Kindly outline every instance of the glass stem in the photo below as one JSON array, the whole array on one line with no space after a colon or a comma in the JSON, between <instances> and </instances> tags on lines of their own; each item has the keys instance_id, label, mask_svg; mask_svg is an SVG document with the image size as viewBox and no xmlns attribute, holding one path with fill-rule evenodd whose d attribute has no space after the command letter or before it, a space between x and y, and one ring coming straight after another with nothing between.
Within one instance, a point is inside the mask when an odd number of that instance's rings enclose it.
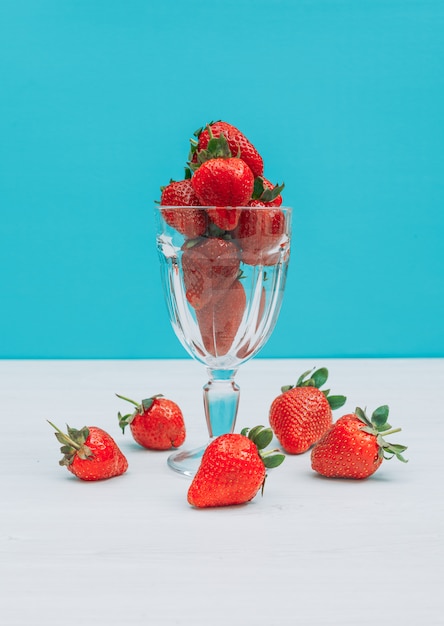
<instances>
[{"instance_id":1,"label":"glass stem","mask_svg":"<svg viewBox=\"0 0 444 626\"><path fill-rule=\"evenodd\" d=\"M205 412L210 439L224 434L233 432L236 420L238 408L240 391L239 386L235 383L234 378L237 370L213 370L209 369L210 379L208 383L203 387Z\"/></svg>"}]
</instances>

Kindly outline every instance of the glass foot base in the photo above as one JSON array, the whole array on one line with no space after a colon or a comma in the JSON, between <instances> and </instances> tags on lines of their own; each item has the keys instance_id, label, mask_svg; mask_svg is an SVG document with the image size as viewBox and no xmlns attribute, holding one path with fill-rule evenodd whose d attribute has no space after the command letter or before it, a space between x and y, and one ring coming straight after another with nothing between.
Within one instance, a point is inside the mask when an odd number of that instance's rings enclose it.
<instances>
[{"instance_id":1,"label":"glass foot base","mask_svg":"<svg viewBox=\"0 0 444 626\"><path fill-rule=\"evenodd\" d=\"M168 457L167 462L169 467L178 473L190 477L194 477L201 462L202 456L206 449L207 444L203 446L189 450L182 450L175 452Z\"/></svg>"}]
</instances>

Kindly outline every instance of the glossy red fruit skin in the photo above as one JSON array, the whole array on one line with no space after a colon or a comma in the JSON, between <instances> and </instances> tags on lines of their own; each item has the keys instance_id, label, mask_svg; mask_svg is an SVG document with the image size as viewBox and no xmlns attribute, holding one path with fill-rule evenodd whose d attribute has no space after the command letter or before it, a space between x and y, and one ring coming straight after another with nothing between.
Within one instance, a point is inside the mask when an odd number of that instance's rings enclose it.
<instances>
[{"instance_id":1,"label":"glossy red fruit skin","mask_svg":"<svg viewBox=\"0 0 444 626\"><path fill-rule=\"evenodd\" d=\"M266 469L255 444L242 434L227 434L218 437L209 444L204 454L199 468L188 491L187 497L188 501L192 506L200 508L226 506L242 504L253 499L263 484L266 473Z\"/></svg>"},{"instance_id":2,"label":"glossy red fruit skin","mask_svg":"<svg viewBox=\"0 0 444 626\"><path fill-rule=\"evenodd\" d=\"M130 427L133 438L140 445L148 449L159 450L167 450L173 447L178 447L184 443L186 435L185 425L182 412L178 405L172 401L163 397L159 397L154 399L150 408L141 414L136 414L130 423Z\"/></svg>"},{"instance_id":3,"label":"glossy red fruit skin","mask_svg":"<svg viewBox=\"0 0 444 626\"><path fill-rule=\"evenodd\" d=\"M191 306L197 310L202 308L208 303L224 296L230 286L238 277L240 265L239 251L236 245L231 241L216 237L202 239L195 242L185 242L183 247L182 264L186 297Z\"/></svg>"},{"instance_id":4,"label":"glossy red fruit skin","mask_svg":"<svg viewBox=\"0 0 444 626\"><path fill-rule=\"evenodd\" d=\"M221 297L211 300L203 307L196 311L197 320L205 349L213 356L222 356L228 353L232 345L237 332L241 323L246 306L246 295L242 284L239 280L235 280L226 291L226 293Z\"/></svg>"},{"instance_id":5,"label":"glossy red fruit skin","mask_svg":"<svg viewBox=\"0 0 444 626\"><path fill-rule=\"evenodd\" d=\"M311 454L311 465L313 470L326 477L360 479L364 479L375 473L382 463L383 458L379 453L379 447L376 436L361 430L364 425L360 419L354 414L348 414L338 419L322 437L313 448Z\"/></svg>"},{"instance_id":6,"label":"glossy red fruit skin","mask_svg":"<svg viewBox=\"0 0 444 626\"><path fill-rule=\"evenodd\" d=\"M306 387L295 387L283 393L274 400L270 408L269 419L271 428L285 451L291 454L300 454L306 451L319 440L332 423L332 412L327 399L323 393L315 387L308 386Z\"/></svg>"},{"instance_id":7,"label":"glossy red fruit skin","mask_svg":"<svg viewBox=\"0 0 444 626\"><path fill-rule=\"evenodd\" d=\"M281 254L281 245L283 237L285 233L285 215L283 211L277 207L267 207L257 204L265 208L252 210L244 209L241 214L236 228L233 233L233 237L237 242L241 249L241 258L244 263L255 266L260 265L268 266L275 265L279 261Z\"/></svg>"},{"instance_id":8,"label":"glossy red fruit skin","mask_svg":"<svg viewBox=\"0 0 444 626\"><path fill-rule=\"evenodd\" d=\"M97 427L91 426L85 444L91 451L93 455L92 458L82 459L76 453L71 464L66 466L69 471L82 480L87 481L95 481L102 480L121 475L126 472L128 465L127 460L112 437L105 431Z\"/></svg>"},{"instance_id":9,"label":"glossy red fruit skin","mask_svg":"<svg viewBox=\"0 0 444 626\"><path fill-rule=\"evenodd\" d=\"M161 197L161 207L167 207L161 209L163 217L168 224L187 237L192 238L199 236L205 233L208 223L208 218L205 210L194 207L200 206L200 202L192 186L190 178L179 181L173 181L163 189ZM171 209L170 207L191 207L189 208Z\"/></svg>"},{"instance_id":10,"label":"glossy red fruit skin","mask_svg":"<svg viewBox=\"0 0 444 626\"><path fill-rule=\"evenodd\" d=\"M191 179L184 179L179 181L171 181L169 184L162 188L161 200L160 204L163 206L199 206L200 204L198 198L195 193L191 183Z\"/></svg>"},{"instance_id":11,"label":"glossy red fruit skin","mask_svg":"<svg viewBox=\"0 0 444 626\"><path fill-rule=\"evenodd\" d=\"M255 177L262 176L264 168L263 160L260 154L254 146L246 137L242 132L232 125L222 121L218 121L210 124L211 132L214 137L219 137L222 132L225 136L233 158L239 155L242 160L245 161L252 171ZM207 148L210 137L207 127L199 134L197 150L201 150Z\"/></svg>"},{"instance_id":12,"label":"glossy red fruit skin","mask_svg":"<svg viewBox=\"0 0 444 626\"><path fill-rule=\"evenodd\" d=\"M213 207L239 207L246 206L251 198L254 186L254 176L247 164L239 158L232 157L230 158L215 158L204 162L195 172L191 180L193 188L202 206ZM219 228L226 230L234 228L237 223L229 223L227 228L224 222L218 224L218 212L209 212L210 217Z\"/></svg>"}]
</instances>

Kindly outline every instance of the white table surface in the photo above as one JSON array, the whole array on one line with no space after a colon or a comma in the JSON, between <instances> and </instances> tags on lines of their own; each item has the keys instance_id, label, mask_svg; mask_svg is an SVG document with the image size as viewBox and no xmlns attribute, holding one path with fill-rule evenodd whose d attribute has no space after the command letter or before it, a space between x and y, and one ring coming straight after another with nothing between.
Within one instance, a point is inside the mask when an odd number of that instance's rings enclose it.
<instances>
[{"instance_id":1,"label":"white table surface","mask_svg":"<svg viewBox=\"0 0 444 626\"><path fill-rule=\"evenodd\" d=\"M443 400L444 360L265 360L257 358L240 368L237 379L241 387L241 404L236 428L267 422L269 405L283 384L292 384L306 368L328 366L332 391L349 396L341 415L359 405L373 409L386 402L391 407L390 423L404 429L395 439L409 446L406 465L394 460L384 462L376 474L366 481L329 480L312 473L309 454L287 457L283 465L269 474L264 494L245 506L195 511L186 502L189 479L177 475L165 465L168 453L144 451L119 430L116 415L123 407L115 392L139 399L161 392L181 405L188 428L188 442L199 443L207 438L200 387L208 380L204 367L190 360L153 361L0 361L0 406L2 437L0 460L0 622L6 626L137 625L297 624L301 626L399 624L432 626L444 623L443 581ZM129 460L129 470L124 476L96 483L81 482L59 465L59 446L46 419L63 426L97 425L111 432Z\"/></svg>"}]
</instances>

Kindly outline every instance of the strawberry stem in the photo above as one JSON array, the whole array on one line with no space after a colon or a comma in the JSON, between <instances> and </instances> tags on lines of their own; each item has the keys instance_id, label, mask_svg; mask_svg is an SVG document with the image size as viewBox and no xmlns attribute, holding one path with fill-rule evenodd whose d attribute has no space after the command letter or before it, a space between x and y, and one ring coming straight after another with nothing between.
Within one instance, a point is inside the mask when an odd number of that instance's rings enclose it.
<instances>
[{"instance_id":1,"label":"strawberry stem","mask_svg":"<svg viewBox=\"0 0 444 626\"><path fill-rule=\"evenodd\" d=\"M63 439L65 443L71 446L77 450L81 450L81 446L75 441L71 438L54 424L50 421L48 419L47 421L59 434Z\"/></svg>"},{"instance_id":2,"label":"strawberry stem","mask_svg":"<svg viewBox=\"0 0 444 626\"><path fill-rule=\"evenodd\" d=\"M136 408L140 408L140 404L133 400L122 395L120 395L116 393L115 395L119 398L123 400L127 401L133 404Z\"/></svg>"}]
</instances>

